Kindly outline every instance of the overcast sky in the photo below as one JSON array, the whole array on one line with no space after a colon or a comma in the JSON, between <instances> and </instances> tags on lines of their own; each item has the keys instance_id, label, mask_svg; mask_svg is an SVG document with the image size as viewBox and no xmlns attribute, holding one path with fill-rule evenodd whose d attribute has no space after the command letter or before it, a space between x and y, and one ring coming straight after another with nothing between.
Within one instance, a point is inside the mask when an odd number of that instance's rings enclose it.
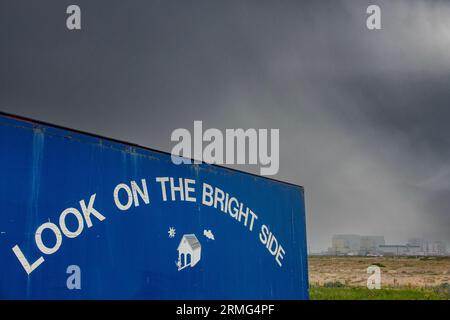
<instances>
[{"instance_id":1,"label":"overcast sky","mask_svg":"<svg viewBox=\"0 0 450 320\"><path fill-rule=\"evenodd\" d=\"M384 235L388 243L405 243L408 237L422 237L450 242L450 34L450 1L337 1L260 1L186 1L130 1L0 0L0 110L167 151L171 151L170 133L180 126L192 130L194 120L203 120L205 128L280 128L280 170L276 178L305 186L306 192L309 248L316 251L329 247L332 234L341 233ZM66 6L77 3L82 9L82 30L73 32L66 30ZM382 31L368 31L365 25L368 3L380 5L382 12ZM258 167L238 167L242 170L259 172Z\"/></svg>"}]
</instances>

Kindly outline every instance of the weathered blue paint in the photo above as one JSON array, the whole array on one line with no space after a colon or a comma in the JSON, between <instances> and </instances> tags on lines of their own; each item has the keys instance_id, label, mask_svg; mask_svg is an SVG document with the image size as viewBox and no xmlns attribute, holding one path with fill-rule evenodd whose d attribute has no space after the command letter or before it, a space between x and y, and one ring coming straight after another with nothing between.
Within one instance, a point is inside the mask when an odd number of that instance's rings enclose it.
<instances>
[{"instance_id":1,"label":"weathered blue paint","mask_svg":"<svg viewBox=\"0 0 450 320\"><path fill-rule=\"evenodd\" d=\"M170 155L107 139L39 123L0 115L0 298L5 299L308 299L308 287L305 220L303 188L237 171L210 165L173 165ZM58 223L61 212L68 207L80 208L79 201L83 200L88 204L91 194L96 194L94 207L107 218L102 222L92 216L92 228L85 227L77 238L62 237L62 245L56 253L48 255L41 253L35 243L35 230L44 222ZM231 194L258 215L253 231L218 209L202 205L201 200L202 183L207 183ZM116 185L134 180L140 185L141 178L146 180L151 203L123 211L117 208L113 199L113 191ZM162 201L160 184L154 179L159 176L181 177L195 180L197 202ZM175 262L178 258L177 247L182 235L195 233L202 246L201 259L197 265L178 271ZM286 252L280 267L261 242L259 236L262 224L269 226ZM41 255L46 260L28 276L12 249L16 244L31 264ZM81 290L69 290L66 286L68 265L78 265L81 269ZM48 231L42 238L50 246L56 241ZM204 229L211 229L216 240L209 240L203 234ZM168 238L168 227L176 228L176 238ZM75 219L67 220L70 231L76 229Z\"/></svg>"}]
</instances>

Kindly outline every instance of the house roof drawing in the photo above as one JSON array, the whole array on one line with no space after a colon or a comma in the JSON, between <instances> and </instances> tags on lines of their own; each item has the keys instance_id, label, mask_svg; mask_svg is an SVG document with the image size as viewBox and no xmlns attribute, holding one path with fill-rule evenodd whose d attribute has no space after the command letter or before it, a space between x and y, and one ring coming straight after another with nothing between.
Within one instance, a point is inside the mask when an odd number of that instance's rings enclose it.
<instances>
[{"instance_id":1,"label":"house roof drawing","mask_svg":"<svg viewBox=\"0 0 450 320\"><path fill-rule=\"evenodd\" d=\"M178 246L177 250L179 250L182 245L187 244L194 252L197 248L201 248L201 245L195 234L186 234L185 236L184 234Z\"/></svg>"}]
</instances>

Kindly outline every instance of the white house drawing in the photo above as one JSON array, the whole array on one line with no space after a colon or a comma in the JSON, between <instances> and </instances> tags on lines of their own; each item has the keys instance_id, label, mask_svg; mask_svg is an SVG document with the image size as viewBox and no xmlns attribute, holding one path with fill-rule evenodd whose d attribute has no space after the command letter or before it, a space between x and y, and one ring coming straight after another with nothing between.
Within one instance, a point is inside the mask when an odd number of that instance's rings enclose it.
<instances>
[{"instance_id":1,"label":"white house drawing","mask_svg":"<svg viewBox=\"0 0 450 320\"><path fill-rule=\"evenodd\" d=\"M195 234L184 234L177 248L178 252L178 257L177 266L179 271L189 266L193 267L200 261L201 257L201 245Z\"/></svg>"}]
</instances>

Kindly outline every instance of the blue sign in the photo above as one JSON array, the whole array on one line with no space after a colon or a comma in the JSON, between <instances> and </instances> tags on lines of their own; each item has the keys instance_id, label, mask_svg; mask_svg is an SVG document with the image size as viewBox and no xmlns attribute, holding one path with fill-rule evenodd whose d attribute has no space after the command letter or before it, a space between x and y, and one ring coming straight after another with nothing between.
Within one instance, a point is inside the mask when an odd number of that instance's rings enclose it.
<instances>
[{"instance_id":1,"label":"blue sign","mask_svg":"<svg viewBox=\"0 0 450 320\"><path fill-rule=\"evenodd\" d=\"M176 165L172 163L170 155L128 144L36 122L2 115L0 121L0 299L308 299L308 284L304 199L302 187L208 164Z\"/></svg>"}]
</instances>

